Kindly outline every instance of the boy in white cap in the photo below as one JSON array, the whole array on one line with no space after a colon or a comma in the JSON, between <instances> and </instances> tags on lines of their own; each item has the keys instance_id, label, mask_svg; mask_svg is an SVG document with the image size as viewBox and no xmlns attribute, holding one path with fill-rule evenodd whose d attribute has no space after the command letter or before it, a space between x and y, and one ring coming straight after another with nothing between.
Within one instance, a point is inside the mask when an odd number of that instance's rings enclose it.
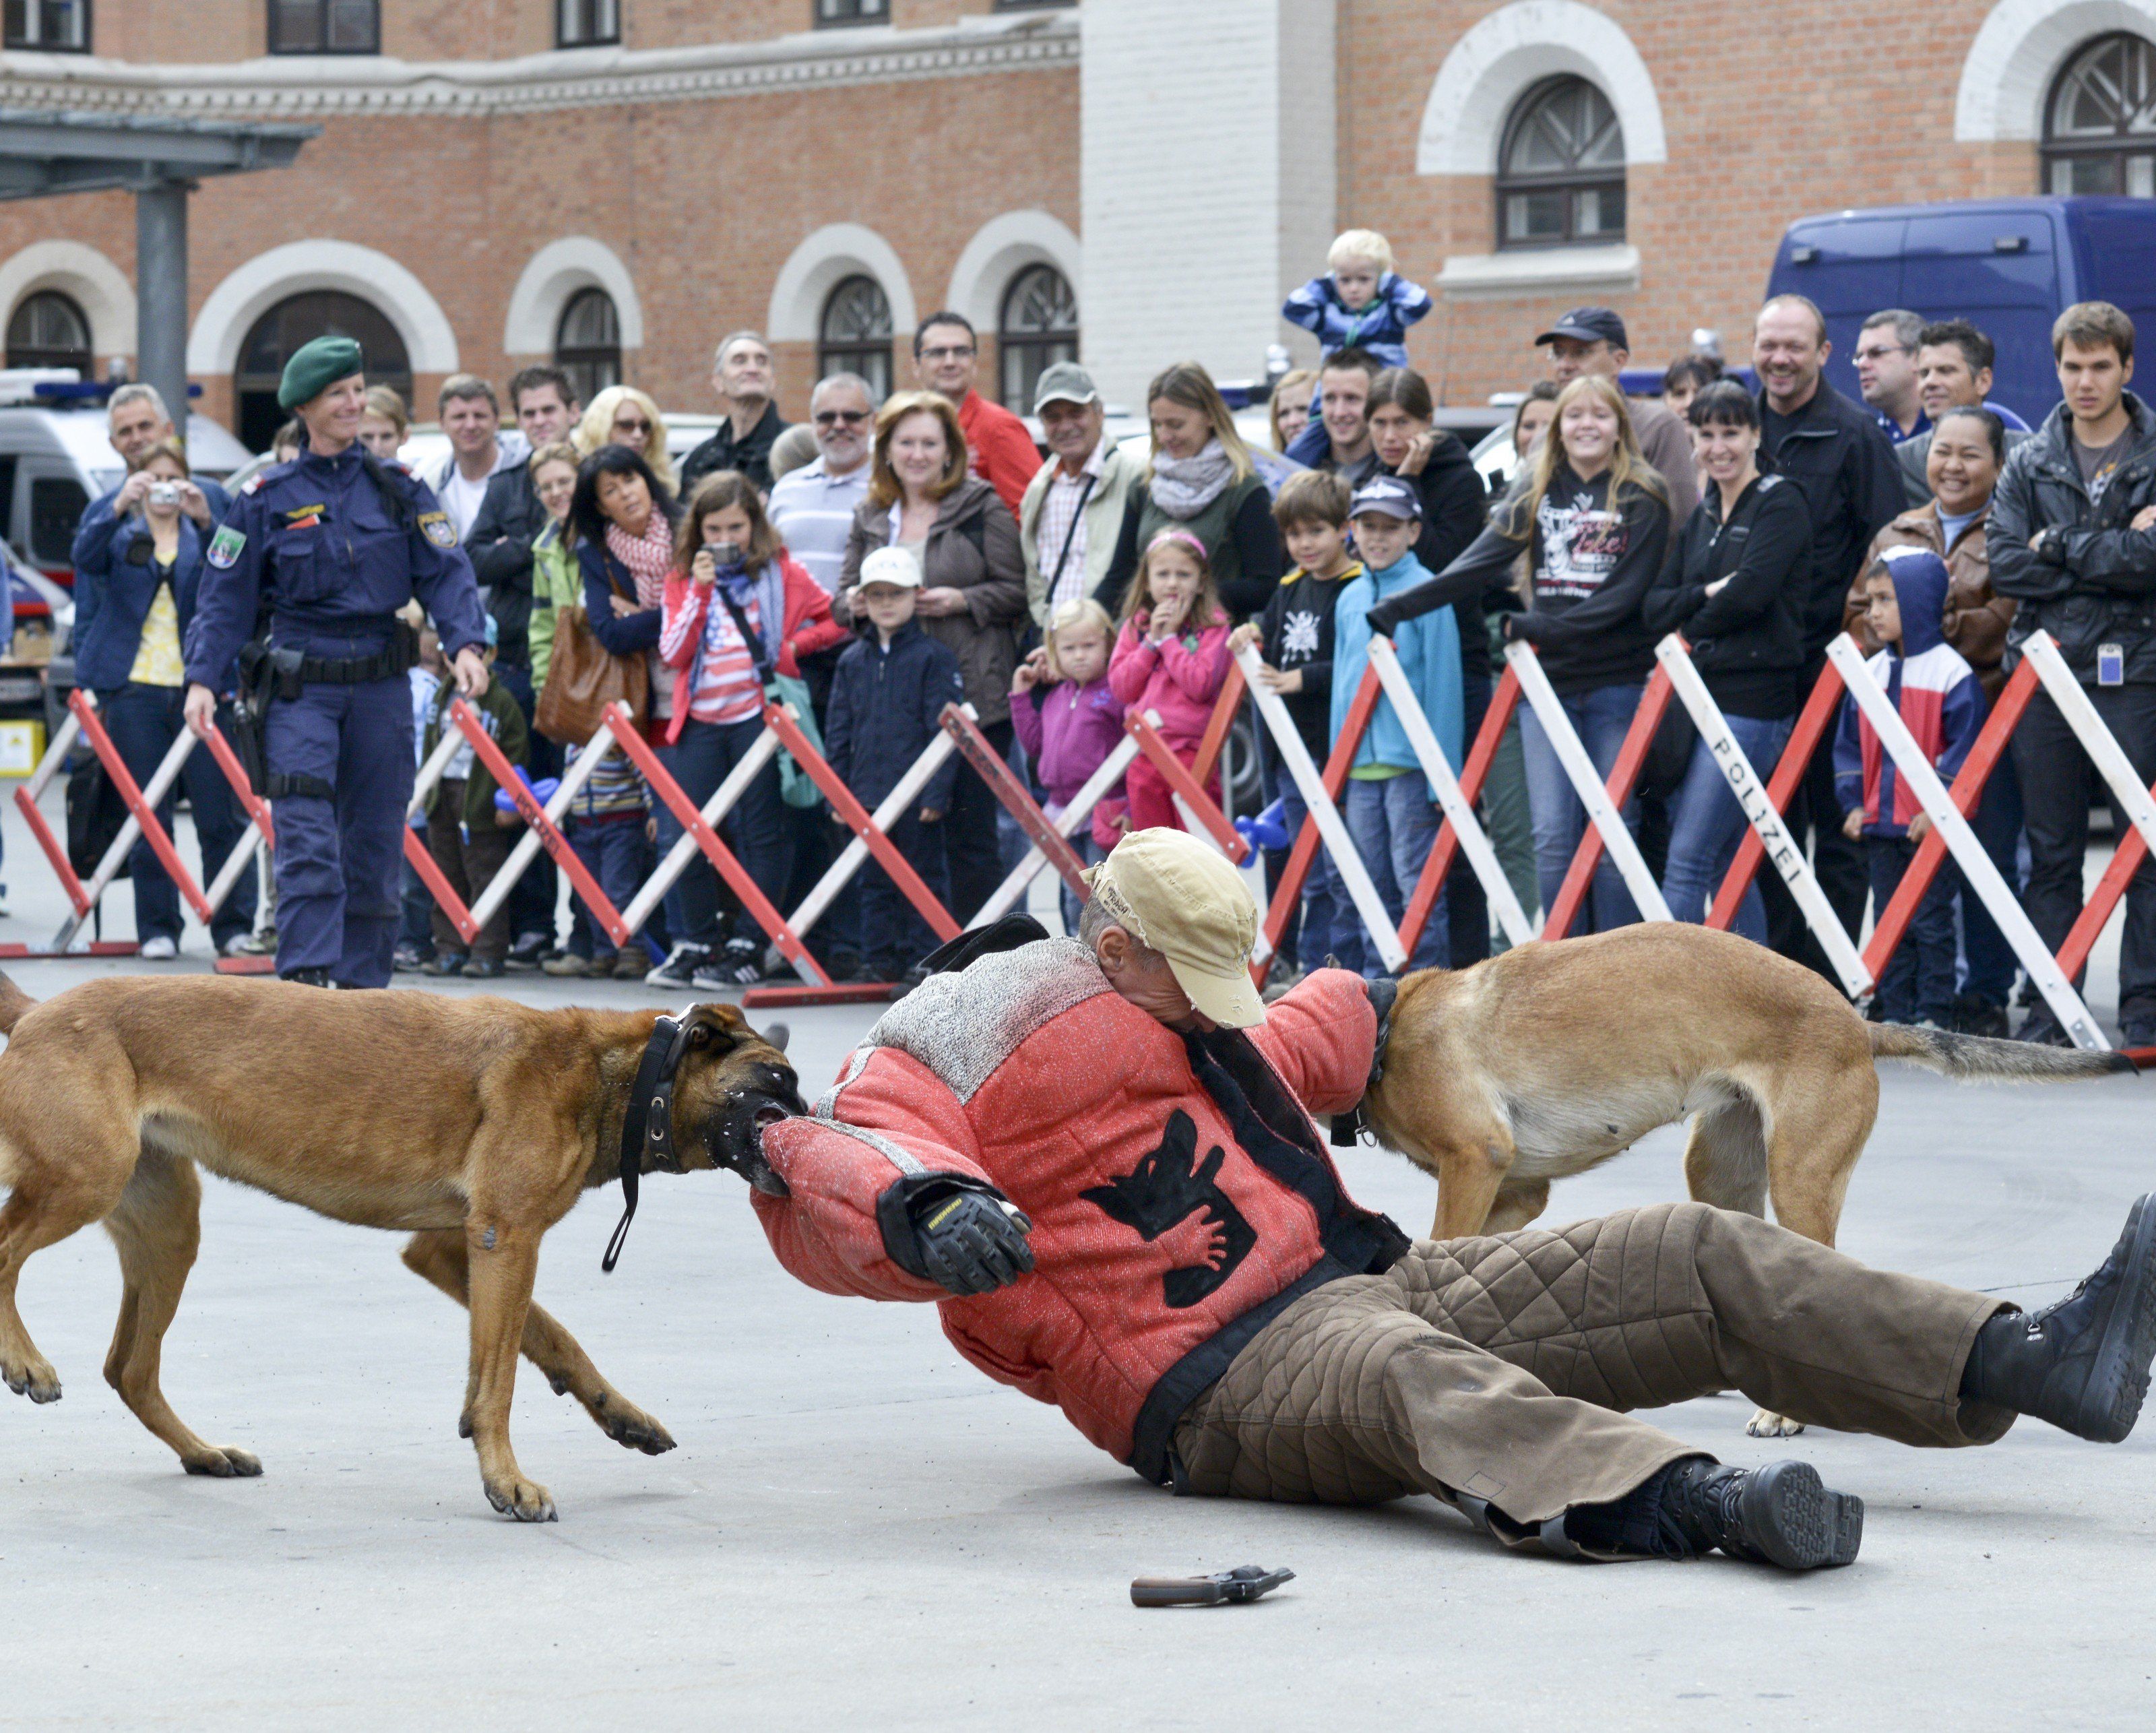
<instances>
[{"instance_id":1,"label":"boy in white cap","mask_svg":"<svg viewBox=\"0 0 2156 1733\"><path fill-rule=\"evenodd\" d=\"M946 704L963 701L963 676L953 651L927 635L914 618L923 575L913 553L893 545L874 550L864 560L854 602L858 640L843 652L834 672L824 732L826 759L864 806L873 812L941 732L938 718ZM873 859L860 870L859 910L861 981L897 981L937 944L933 931ZM955 754L937 768L913 809L893 822L887 835L939 901L947 896L941 819L949 805L958 762Z\"/></svg>"},{"instance_id":2,"label":"boy in white cap","mask_svg":"<svg viewBox=\"0 0 2156 1733\"><path fill-rule=\"evenodd\" d=\"M991 1376L1060 1407L1086 1437L1157 1483L1203 1494L1361 1504L1424 1492L1450 1503L1498 1539L1576 1557L1687 1556L1711 1550L1794 1570L1851 1562L1861 1540L1863 1507L1800 1462L1728 1468L1627 1413L1732 1387L1790 1417L1933 1447L1993 1442L2025 1412L2093 1440L2120 1439L2136 1419L2156 1345L2156 1196L2138 1201L2110 1259L2067 1299L2027 1317L1997 1298L1867 1268L1756 1217L1691 1203L1653 1206L1550 1231L1417 1243L1348 1196L1310 1114L1349 1111L1381 1062L1394 984L1322 969L1266 1008L1247 974L1257 914L1237 872L1199 839L1157 828L1131 834L1094 870L1079 938L1042 938L933 974L880 1021L812 1113L770 1126L761 1148L786 1190L752 1199L777 1256L802 1280L830 1293L938 1303L952 1345Z\"/></svg>"}]
</instances>

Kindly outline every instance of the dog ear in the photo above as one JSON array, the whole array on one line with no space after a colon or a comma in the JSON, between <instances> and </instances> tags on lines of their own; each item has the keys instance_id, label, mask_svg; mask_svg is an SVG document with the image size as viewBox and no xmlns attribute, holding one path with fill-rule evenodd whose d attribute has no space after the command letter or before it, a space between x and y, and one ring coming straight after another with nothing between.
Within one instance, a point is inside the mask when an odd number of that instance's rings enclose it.
<instances>
[{"instance_id":1,"label":"dog ear","mask_svg":"<svg viewBox=\"0 0 2156 1733\"><path fill-rule=\"evenodd\" d=\"M787 1024L781 1022L768 1024L761 1032L761 1038L769 1045L782 1052L786 1052L790 1037L790 1029Z\"/></svg>"},{"instance_id":2,"label":"dog ear","mask_svg":"<svg viewBox=\"0 0 2156 1733\"><path fill-rule=\"evenodd\" d=\"M691 1052L709 1051L718 1042L729 1048L753 1036L738 1007L719 1001L696 1005L689 1014L687 1046Z\"/></svg>"}]
</instances>

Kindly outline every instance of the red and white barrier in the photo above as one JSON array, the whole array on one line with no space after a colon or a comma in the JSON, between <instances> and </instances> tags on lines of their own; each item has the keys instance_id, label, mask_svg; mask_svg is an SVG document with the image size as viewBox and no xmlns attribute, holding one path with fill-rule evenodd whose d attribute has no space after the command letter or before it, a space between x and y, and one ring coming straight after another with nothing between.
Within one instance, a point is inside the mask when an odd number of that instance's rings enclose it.
<instances>
[{"instance_id":1,"label":"red and white barrier","mask_svg":"<svg viewBox=\"0 0 2156 1733\"><path fill-rule=\"evenodd\" d=\"M1060 838L1068 839L1082 825L1089 825L1094 808L1118 785L1139 749L1137 740L1127 733L1062 811L1049 822L1050 829ZM971 924L976 927L988 925L1010 912L1023 899L1034 879L1051 863L1038 839L992 897L977 912Z\"/></svg>"},{"instance_id":2,"label":"red and white barrier","mask_svg":"<svg viewBox=\"0 0 2156 1733\"><path fill-rule=\"evenodd\" d=\"M1453 772L1389 639L1378 635L1370 641L1368 656L1428 781L1438 790L1438 804L1511 944L1519 945L1535 937L1532 925L1497 861L1494 851L1473 811L1472 801Z\"/></svg>"},{"instance_id":3,"label":"red and white barrier","mask_svg":"<svg viewBox=\"0 0 2156 1733\"><path fill-rule=\"evenodd\" d=\"M1314 831L1328 851L1337 874L1387 971L1395 973L1404 968L1409 955L1337 808L1337 788L1319 772L1281 699L1257 676L1263 665L1255 646L1245 645L1236 656L1250 692L1306 809L1304 832ZM1299 837L1291 863L1294 880L1285 872L1273 895L1282 910L1299 896L1309 862ZM1360 718L1361 726L1341 732L1349 765L1375 707L1374 696ZM1268 920L1256 960L1267 962L1285 923ZM1375 678L1374 661L1364 681L1367 687ZM1332 759L1342 757L1337 743Z\"/></svg>"},{"instance_id":4,"label":"red and white barrier","mask_svg":"<svg viewBox=\"0 0 2156 1733\"><path fill-rule=\"evenodd\" d=\"M1207 836L1235 864L1240 866L1250 858L1251 850L1228 818L1158 732L1162 721L1158 711L1148 710L1142 713L1127 713L1124 725L1127 734L1168 784L1183 816L1185 827L1194 834Z\"/></svg>"},{"instance_id":5,"label":"red and white barrier","mask_svg":"<svg viewBox=\"0 0 2156 1733\"><path fill-rule=\"evenodd\" d=\"M1517 640L1507 645L1506 657L1588 815L1589 824L1560 893L1547 918L1544 938L1564 938L1588 890L1602 849L1608 849L1643 919L1664 922L1673 918L1620 813L1621 803L1629 798L1671 692L1668 675L1659 671L1650 680L1631 730L1605 784L1572 725L1530 645Z\"/></svg>"},{"instance_id":6,"label":"red and white barrier","mask_svg":"<svg viewBox=\"0 0 2156 1733\"><path fill-rule=\"evenodd\" d=\"M72 907L44 955L79 954L74 941L139 840L145 840L198 920L208 926L270 834L267 807L254 797L235 756L213 726L207 737L184 728L178 733L146 785L137 784L100 719L93 697L80 687L69 695L69 727L64 727L29 786L18 792L18 800L49 858L60 872ZM35 797L76 737L88 741L130 812L86 884L74 875L62 848L35 810ZM205 892L182 861L157 812L193 751L207 741L223 774L231 781L249 824ZM116 954L131 954L139 944L127 944ZM115 954L111 947L92 947L101 954ZM11 949L0 954L41 954Z\"/></svg>"},{"instance_id":7,"label":"red and white barrier","mask_svg":"<svg viewBox=\"0 0 2156 1733\"><path fill-rule=\"evenodd\" d=\"M926 786L957 748L955 739L946 732L930 742L875 810L867 818L875 833L887 837L889 830L914 808ZM804 897L788 920L795 933L804 934L811 929L849 881L854 878L871 857L870 845L858 831ZM970 722L976 713L970 705L946 707L958 710Z\"/></svg>"},{"instance_id":8,"label":"red and white barrier","mask_svg":"<svg viewBox=\"0 0 2156 1733\"><path fill-rule=\"evenodd\" d=\"M2107 1051L2110 1044L2050 951L2043 944L2018 901L1971 829L1961 809L1940 782L1930 759L1915 741L1894 705L1868 671L1862 652L1845 632L1829 645L1826 652L1844 684L1957 862L1969 886L1980 898L2063 1028L2078 1047ZM2087 719L2101 730L2092 708Z\"/></svg>"},{"instance_id":9,"label":"red and white barrier","mask_svg":"<svg viewBox=\"0 0 2156 1733\"><path fill-rule=\"evenodd\" d=\"M1765 859L1776 867L1852 1000L1870 991L1875 982L1851 938L1828 903L1801 847L1785 825L1764 784L1711 696L1680 635L1671 633L1657 645L1656 657L1738 801L1748 825L1759 841Z\"/></svg>"}]
</instances>

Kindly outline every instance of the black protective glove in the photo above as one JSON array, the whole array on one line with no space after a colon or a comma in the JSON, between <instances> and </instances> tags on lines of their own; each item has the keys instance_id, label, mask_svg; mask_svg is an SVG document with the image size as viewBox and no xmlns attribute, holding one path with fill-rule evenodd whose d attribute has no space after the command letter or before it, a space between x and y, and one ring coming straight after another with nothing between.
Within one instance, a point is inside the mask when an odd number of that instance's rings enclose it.
<instances>
[{"instance_id":1,"label":"black protective glove","mask_svg":"<svg viewBox=\"0 0 2156 1733\"><path fill-rule=\"evenodd\" d=\"M980 1294L1009 1284L1034 1268L1034 1259L1025 1237L1033 1225L1024 1214L1006 1201L978 1191L970 1190L916 1199L910 1212L920 1259L927 1277L958 1296Z\"/></svg>"}]
</instances>

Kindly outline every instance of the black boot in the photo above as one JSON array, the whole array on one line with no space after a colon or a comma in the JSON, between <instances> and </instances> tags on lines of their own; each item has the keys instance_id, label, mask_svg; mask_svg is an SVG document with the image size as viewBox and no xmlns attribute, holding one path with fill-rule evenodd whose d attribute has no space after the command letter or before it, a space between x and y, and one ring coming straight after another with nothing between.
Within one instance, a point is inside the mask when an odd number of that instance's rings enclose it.
<instances>
[{"instance_id":1,"label":"black boot","mask_svg":"<svg viewBox=\"0 0 2156 1733\"><path fill-rule=\"evenodd\" d=\"M1861 1498L1827 1490L1810 1463L1786 1459L1755 1469L1732 1468L1697 1458L1673 1464L1663 1490L1664 1526L1676 1526L1699 1551L1715 1546L1732 1556L1795 1570L1845 1566L1854 1561L1861 1544L1864 1511Z\"/></svg>"},{"instance_id":2,"label":"black boot","mask_svg":"<svg viewBox=\"0 0 2156 1733\"><path fill-rule=\"evenodd\" d=\"M296 969L282 978L285 980L294 984L330 989L334 986L328 969L321 967Z\"/></svg>"},{"instance_id":3,"label":"black boot","mask_svg":"<svg viewBox=\"0 0 2156 1733\"><path fill-rule=\"evenodd\" d=\"M1999 1313L1980 1328L1965 1367L1958 1392L1963 1398L2004 1406L2041 1419L2085 1439L2108 1442L2123 1441L2133 1427L2148 1385L2151 1360L2156 1357L2156 1194L2146 1194L2133 1203L2119 1239L2101 1267L2065 1298L2032 1313Z\"/></svg>"}]
</instances>

